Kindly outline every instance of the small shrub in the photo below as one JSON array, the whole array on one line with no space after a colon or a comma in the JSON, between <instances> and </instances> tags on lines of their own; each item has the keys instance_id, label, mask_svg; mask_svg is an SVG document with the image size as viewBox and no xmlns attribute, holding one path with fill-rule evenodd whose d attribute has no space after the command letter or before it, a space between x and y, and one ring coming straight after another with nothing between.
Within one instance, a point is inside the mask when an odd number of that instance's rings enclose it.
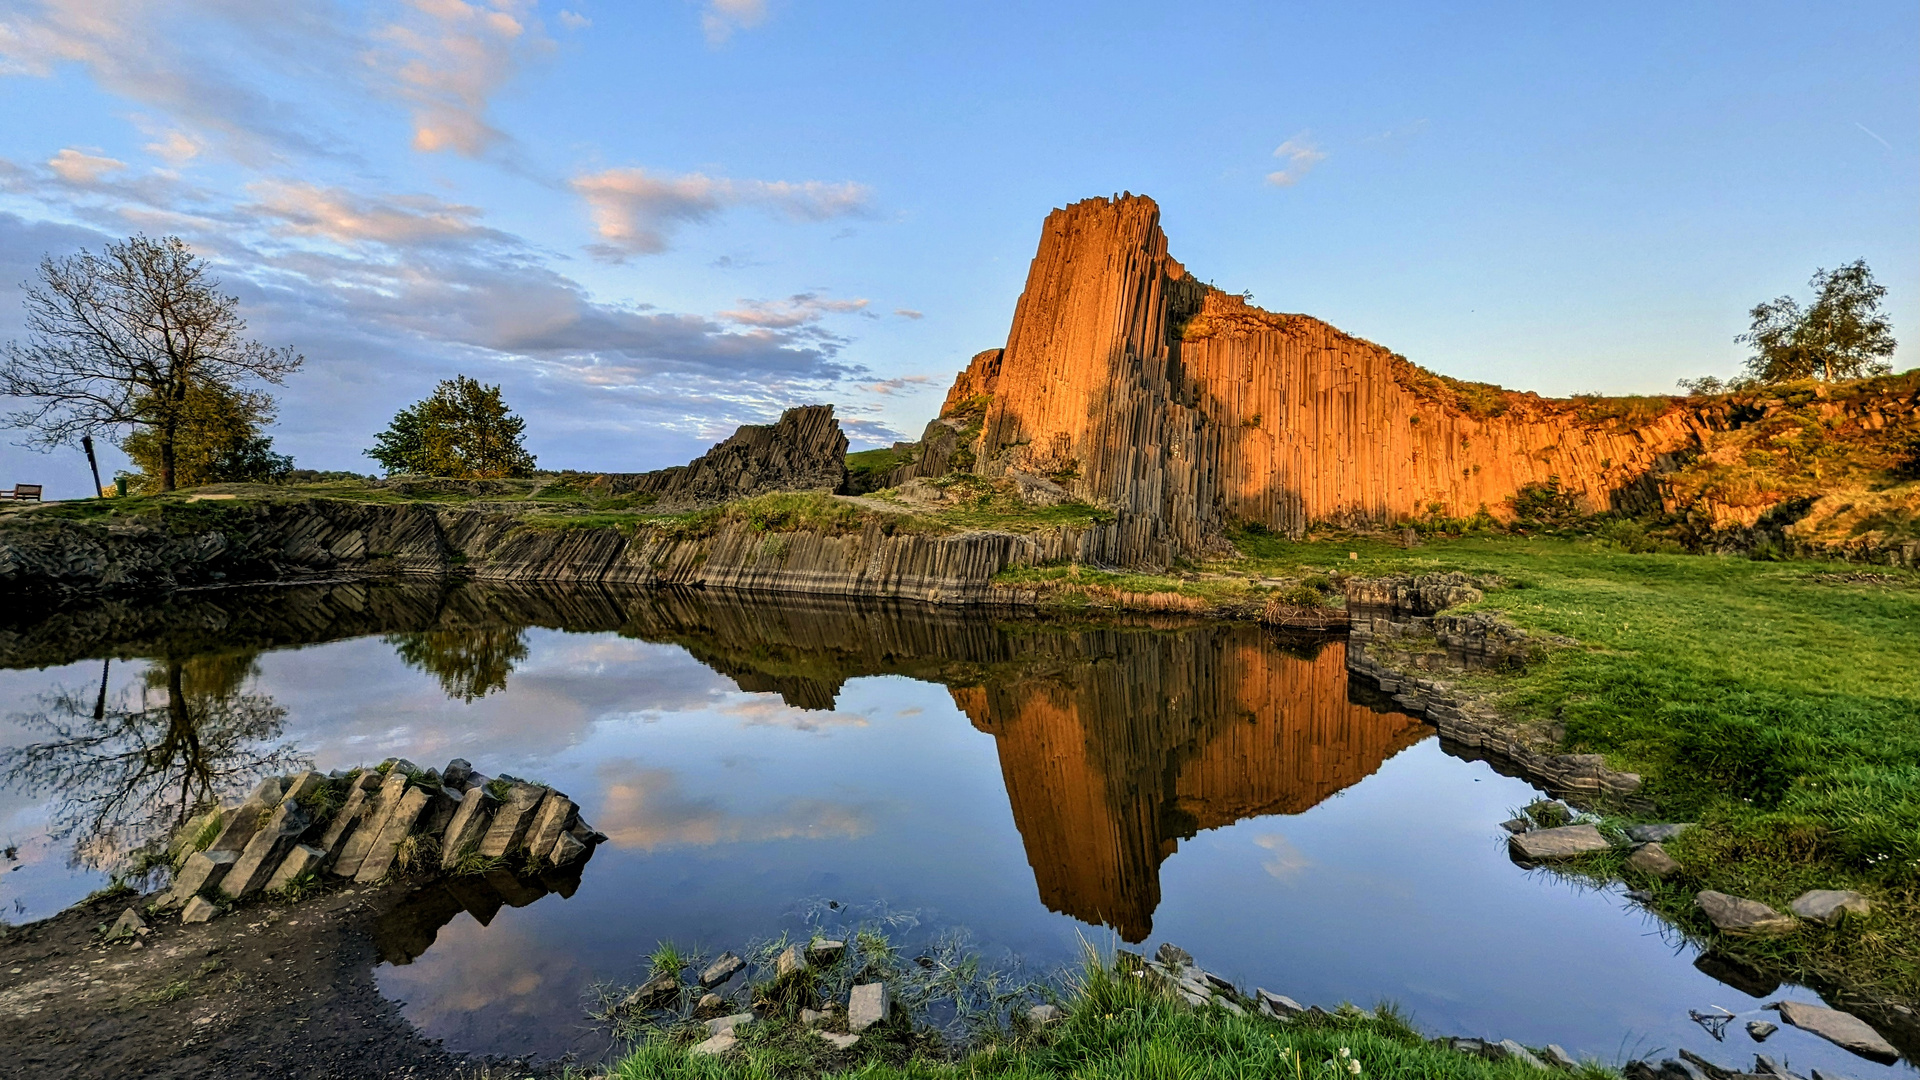
<instances>
[{"instance_id":1,"label":"small shrub","mask_svg":"<svg viewBox=\"0 0 1920 1080\"><path fill-rule=\"evenodd\" d=\"M1544 484L1536 482L1525 485L1508 500L1517 525L1561 529L1576 524L1583 516L1573 494L1562 487L1560 477L1552 474Z\"/></svg>"}]
</instances>

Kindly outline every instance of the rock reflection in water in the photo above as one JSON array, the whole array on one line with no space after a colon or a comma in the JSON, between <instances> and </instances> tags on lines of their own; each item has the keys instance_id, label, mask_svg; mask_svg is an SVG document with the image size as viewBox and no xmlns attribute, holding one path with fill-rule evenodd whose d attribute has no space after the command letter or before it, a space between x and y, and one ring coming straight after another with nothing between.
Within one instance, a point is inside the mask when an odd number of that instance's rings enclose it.
<instances>
[{"instance_id":1,"label":"rock reflection in water","mask_svg":"<svg viewBox=\"0 0 1920 1080\"><path fill-rule=\"evenodd\" d=\"M434 943L440 930L464 910L482 926L490 925L502 907L522 908L553 892L563 899L572 897L580 885L582 873L592 854L591 847L585 856L567 865L533 876L501 866L481 874L440 879L411 892L375 920L372 935L377 955L386 963L404 966L425 953Z\"/></svg>"}]
</instances>

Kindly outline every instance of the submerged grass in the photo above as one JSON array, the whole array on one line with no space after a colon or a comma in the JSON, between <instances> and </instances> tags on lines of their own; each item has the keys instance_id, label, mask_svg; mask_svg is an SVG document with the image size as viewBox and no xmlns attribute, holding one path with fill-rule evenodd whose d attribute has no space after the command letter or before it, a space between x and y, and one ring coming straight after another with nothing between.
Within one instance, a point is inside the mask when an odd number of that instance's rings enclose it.
<instances>
[{"instance_id":1,"label":"submerged grass","mask_svg":"<svg viewBox=\"0 0 1920 1080\"><path fill-rule=\"evenodd\" d=\"M1656 819L1700 821L1705 826L1666 846L1685 868L1683 877L1653 890L1655 908L1715 947L1785 973L1913 1000L1920 997L1920 573L1876 567L1872 574L1839 573L1833 563L1777 562L1685 554L1630 553L1595 539L1468 538L1405 549L1361 537L1311 543L1245 535L1238 540L1255 570L1276 574L1335 569L1370 574L1455 571L1503 577L1512 587L1489 591L1480 605L1529 630L1572 637L1580 647L1555 650L1520 673L1484 673L1471 679L1517 718L1559 724L1567 751L1603 753L1613 766L1645 775ZM1873 898L1876 914L1835 928L1809 926L1776 939L1717 939L1691 900L1701 887L1752 897L1781 909L1806 888L1854 888Z\"/></svg>"}]
</instances>

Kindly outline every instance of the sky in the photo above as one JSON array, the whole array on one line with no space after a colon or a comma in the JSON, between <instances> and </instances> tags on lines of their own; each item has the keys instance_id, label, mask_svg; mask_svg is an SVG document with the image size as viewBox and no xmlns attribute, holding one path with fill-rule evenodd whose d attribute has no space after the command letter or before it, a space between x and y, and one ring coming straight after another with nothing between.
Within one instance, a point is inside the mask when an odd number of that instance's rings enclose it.
<instances>
[{"instance_id":1,"label":"sky","mask_svg":"<svg viewBox=\"0 0 1920 1080\"><path fill-rule=\"evenodd\" d=\"M180 235L211 262L257 338L307 358L283 388L274 446L307 468L375 470L361 452L395 412L458 373L501 385L542 467L626 472L686 461L742 423L770 421L791 404L833 402L857 449L917 436L970 354L1002 345L1046 212L1078 199L1130 190L1156 198L1174 255L1200 277L1276 311L1310 313L1445 374L1549 394L1671 392L1678 378L1740 371L1748 309L1781 293L1804 297L1813 271L1864 258L1886 288L1903 370L1920 362L1920 7L1906 0L1822 9L1775 3L1680 4L884 3L855 0L274 0L0 0L0 339L20 336L19 291L40 260L138 233ZM90 487L79 451L37 454L0 431L0 485L38 481L65 498ZM107 447L103 474L125 464Z\"/></svg>"}]
</instances>

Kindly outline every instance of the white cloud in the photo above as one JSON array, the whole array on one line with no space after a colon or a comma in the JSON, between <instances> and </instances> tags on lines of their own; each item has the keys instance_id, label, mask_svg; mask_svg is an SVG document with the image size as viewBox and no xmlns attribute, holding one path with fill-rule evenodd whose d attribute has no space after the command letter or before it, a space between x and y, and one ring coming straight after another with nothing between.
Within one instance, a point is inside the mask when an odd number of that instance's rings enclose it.
<instances>
[{"instance_id":1,"label":"white cloud","mask_svg":"<svg viewBox=\"0 0 1920 1080\"><path fill-rule=\"evenodd\" d=\"M709 0L701 18L703 31L710 45L717 46L726 42L736 30L751 29L763 24L768 14L766 0Z\"/></svg>"},{"instance_id":2,"label":"white cloud","mask_svg":"<svg viewBox=\"0 0 1920 1080\"><path fill-rule=\"evenodd\" d=\"M857 389L882 396L890 396L902 391L921 387L933 382L933 375L914 375L893 378L859 386Z\"/></svg>"},{"instance_id":3,"label":"white cloud","mask_svg":"<svg viewBox=\"0 0 1920 1080\"><path fill-rule=\"evenodd\" d=\"M800 220L818 221L868 213L872 199L870 188L851 182L733 180L696 173L675 176L655 174L639 167L610 169L574 178L570 183L587 204L601 243L592 247L595 254L615 261L629 254L654 254L667 250L673 233L684 224L708 222L732 205L761 205Z\"/></svg>"},{"instance_id":4,"label":"white cloud","mask_svg":"<svg viewBox=\"0 0 1920 1080\"><path fill-rule=\"evenodd\" d=\"M476 207L447 203L429 196L370 197L341 188L286 181L261 181L248 187L257 202L237 208L243 213L257 214L274 223L274 230L283 235L323 237L343 244L376 243L393 246L416 246L454 240L506 237L477 224L482 212Z\"/></svg>"},{"instance_id":5,"label":"white cloud","mask_svg":"<svg viewBox=\"0 0 1920 1080\"><path fill-rule=\"evenodd\" d=\"M1273 156L1286 162L1283 168L1267 174L1266 181L1275 186L1291 186L1296 183L1329 155L1313 143L1306 132L1302 132L1285 141L1273 152Z\"/></svg>"},{"instance_id":6,"label":"white cloud","mask_svg":"<svg viewBox=\"0 0 1920 1080\"><path fill-rule=\"evenodd\" d=\"M384 47L373 52L374 65L390 82L390 89L413 107L413 148L425 152L449 151L476 157L506 137L486 119L490 99L511 79L526 60L549 49L552 43L541 28L533 0L487 0L483 3L468 3L463 0L407 0L403 17L380 28L374 36Z\"/></svg>"},{"instance_id":7,"label":"white cloud","mask_svg":"<svg viewBox=\"0 0 1920 1080\"><path fill-rule=\"evenodd\" d=\"M770 328L792 328L817 322L827 314L861 312L870 305L867 299L827 300L814 293L800 293L785 300L763 301L741 299L739 308L718 312L719 317L741 324Z\"/></svg>"},{"instance_id":8,"label":"white cloud","mask_svg":"<svg viewBox=\"0 0 1920 1080\"><path fill-rule=\"evenodd\" d=\"M907 308L897 308L893 311L895 315L912 320L918 320L924 318L924 313L918 310Z\"/></svg>"},{"instance_id":9,"label":"white cloud","mask_svg":"<svg viewBox=\"0 0 1920 1080\"><path fill-rule=\"evenodd\" d=\"M583 15L567 9L561 9L558 13L557 17L562 26L569 30L577 31L588 28L592 25L591 19Z\"/></svg>"},{"instance_id":10,"label":"white cloud","mask_svg":"<svg viewBox=\"0 0 1920 1080\"><path fill-rule=\"evenodd\" d=\"M1267 833L1254 836L1253 841L1255 845L1271 853L1270 857L1262 859L1261 868L1278 881L1289 883L1296 880L1315 864L1285 836L1278 833Z\"/></svg>"},{"instance_id":11,"label":"white cloud","mask_svg":"<svg viewBox=\"0 0 1920 1080\"><path fill-rule=\"evenodd\" d=\"M103 176L126 169L126 164L114 158L90 154L71 148L64 148L45 164L64 181L77 186L91 186L97 184Z\"/></svg>"},{"instance_id":12,"label":"white cloud","mask_svg":"<svg viewBox=\"0 0 1920 1080\"><path fill-rule=\"evenodd\" d=\"M145 144L143 148L177 168L199 156L204 147L201 141L177 128L148 132L156 141Z\"/></svg>"}]
</instances>

